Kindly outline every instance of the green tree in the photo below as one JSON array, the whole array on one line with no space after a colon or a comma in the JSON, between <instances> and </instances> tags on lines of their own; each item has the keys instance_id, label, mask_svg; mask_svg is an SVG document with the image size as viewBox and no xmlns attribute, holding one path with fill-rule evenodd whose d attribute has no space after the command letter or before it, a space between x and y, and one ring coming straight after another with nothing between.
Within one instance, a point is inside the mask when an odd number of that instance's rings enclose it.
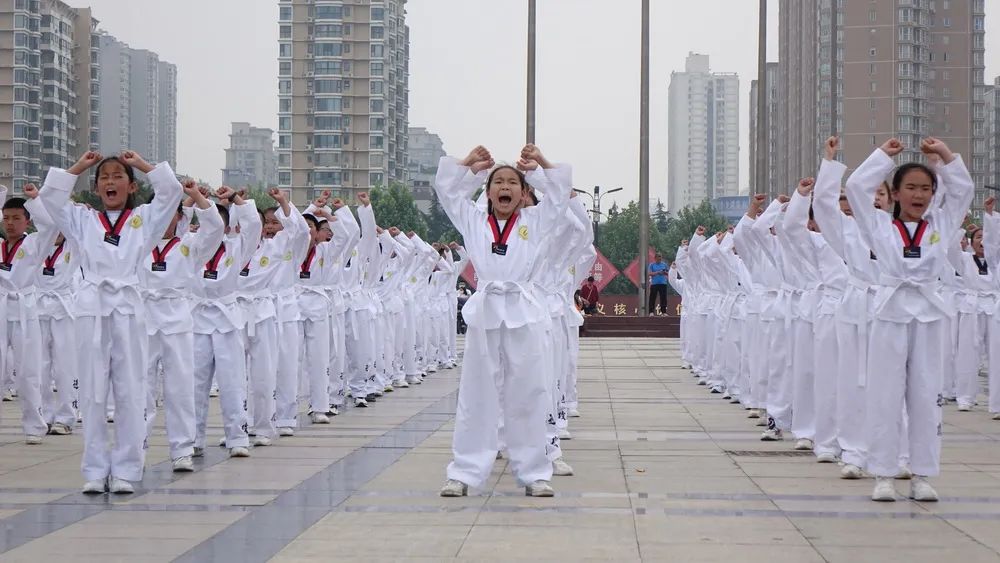
<instances>
[{"instance_id":1,"label":"green tree","mask_svg":"<svg viewBox=\"0 0 1000 563\"><path fill-rule=\"evenodd\" d=\"M661 200L658 200L652 215L653 222L657 230L661 233L666 233L670 223L670 214L666 210Z\"/></svg>"},{"instance_id":2,"label":"green tree","mask_svg":"<svg viewBox=\"0 0 1000 563\"><path fill-rule=\"evenodd\" d=\"M427 240L430 242L443 242L460 241L461 237L449 218L441 206L435 192L432 196L430 212L424 215L427 226Z\"/></svg>"},{"instance_id":3,"label":"green tree","mask_svg":"<svg viewBox=\"0 0 1000 563\"><path fill-rule=\"evenodd\" d=\"M404 231L414 231L423 238L427 236L428 231L425 217L416 206L413 195L406 187L399 183L393 182L387 187L378 186L370 191L370 196L376 219L379 225L386 227L395 226Z\"/></svg>"},{"instance_id":4,"label":"green tree","mask_svg":"<svg viewBox=\"0 0 1000 563\"><path fill-rule=\"evenodd\" d=\"M664 256L669 262L674 260L676 251L682 240L691 238L698 226L704 226L709 234L724 230L728 227L728 221L716 213L709 200L705 198L699 206L689 206L682 209L673 217L668 228L663 237L664 248L662 249Z\"/></svg>"}]
</instances>

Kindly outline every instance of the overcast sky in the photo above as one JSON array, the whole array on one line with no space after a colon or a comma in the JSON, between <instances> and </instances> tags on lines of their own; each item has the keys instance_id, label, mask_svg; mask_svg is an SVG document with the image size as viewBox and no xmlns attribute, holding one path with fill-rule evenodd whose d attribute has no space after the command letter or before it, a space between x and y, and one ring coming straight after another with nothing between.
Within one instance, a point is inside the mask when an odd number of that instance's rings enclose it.
<instances>
[{"instance_id":1,"label":"overcast sky","mask_svg":"<svg viewBox=\"0 0 1000 563\"><path fill-rule=\"evenodd\" d=\"M136 48L151 49L178 66L178 171L219 184L232 120L277 129L277 0L66 0L75 7L91 6L103 29ZM623 202L638 196L639 0L539 0L537 142L552 159L573 163L577 187L626 188L616 198ZM407 22L411 30L410 125L426 127L441 136L449 153L457 155L480 143L488 146L500 160L513 160L524 141L526 0L409 0ZM710 55L712 70L740 74L740 187L748 186L749 85L756 76L757 3L750 0L651 0L651 200L666 199L667 153L667 90L671 71L681 71L689 51ZM1000 74L1000 52L989 34L986 48L987 81ZM777 58L777 0L770 0L770 30L769 61ZM987 12L987 31L1000 29L1000 8Z\"/></svg>"}]
</instances>

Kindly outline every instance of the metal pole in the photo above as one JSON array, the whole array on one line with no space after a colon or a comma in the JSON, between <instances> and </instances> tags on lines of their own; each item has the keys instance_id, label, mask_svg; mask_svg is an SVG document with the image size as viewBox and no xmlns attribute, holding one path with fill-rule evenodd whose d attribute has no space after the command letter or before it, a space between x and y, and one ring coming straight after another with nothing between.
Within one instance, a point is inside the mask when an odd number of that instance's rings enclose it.
<instances>
[{"instance_id":1,"label":"metal pole","mask_svg":"<svg viewBox=\"0 0 1000 563\"><path fill-rule=\"evenodd\" d=\"M536 0L528 0L528 35L527 58L527 89L526 112L526 143L531 144L535 143L535 110L536 74Z\"/></svg>"},{"instance_id":2,"label":"metal pole","mask_svg":"<svg viewBox=\"0 0 1000 563\"><path fill-rule=\"evenodd\" d=\"M594 211L593 215L594 217L594 245L597 249L599 238L599 222L601 214L601 207L600 203L601 197L600 190L600 186L594 186Z\"/></svg>"},{"instance_id":3,"label":"metal pole","mask_svg":"<svg viewBox=\"0 0 1000 563\"><path fill-rule=\"evenodd\" d=\"M638 310L640 318L648 315L646 295L648 279L647 273L648 269L649 223L649 92L650 85L649 64L650 0L642 0L641 47L641 83L640 116L639 199L640 222L639 227L639 249L640 281L638 295L639 305Z\"/></svg>"},{"instance_id":4,"label":"metal pole","mask_svg":"<svg viewBox=\"0 0 1000 563\"><path fill-rule=\"evenodd\" d=\"M756 173L754 193L761 193L770 194L768 162L769 146L767 105L769 90L766 68L767 64L767 0L759 0L758 88L757 104L756 159Z\"/></svg>"},{"instance_id":5,"label":"metal pole","mask_svg":"<svg viewBox=\"0 0 1000 563\"><path fill-rule=\"evenodd\" d=\"M830 135L834 136L838 134L838 129L837 125L838 117L838 96L837 92L838 76L837 72L838 58L838 24L839 0L831 0L831 22L830 27L831 31L830 60L831 75L830 82L831 120L830 131Z\"/></svg>"}]
</instances>

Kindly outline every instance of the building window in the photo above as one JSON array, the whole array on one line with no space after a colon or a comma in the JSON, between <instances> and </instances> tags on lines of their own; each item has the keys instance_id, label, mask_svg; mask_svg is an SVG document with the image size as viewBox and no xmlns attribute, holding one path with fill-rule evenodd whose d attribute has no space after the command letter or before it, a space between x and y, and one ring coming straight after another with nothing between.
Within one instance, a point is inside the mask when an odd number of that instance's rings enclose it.
<instances>
[{"instance_id":1,"label":"building window","mask_svg":"<svg viewBox=\"0 0 1000 563\"><path fill-rule=\"evenodd\" d=\"M289 6L281 6L279 9L279 21L292 21L292 8Z\"/></svg>"},{"instance_id":2,"label":"building window","mask_svg":"<svg viewBox=\"0 0 1000 563\"><path fill-rule=\"evenodd\" d=\"M371 7L371 21L384 21L385 13L385 9L381 7Z\"/></svg>"},{"instance_id":3,"label":"building window","mask_svg":"<svg viewBox=\"0 0 1000 563\"><path fill-rule=\"evenodd\" d=\"M279 76L291 76L292 70L292 63L289 61L283 61L279 63Z\"/></svg>"},{"instance_id":4,"label":"building window","mask_svg":"<svg viewBox=\"0 0 1000 563\"><path fill-rule=\"evenodd\" d=\"M292 57L292 45L289 43L280 43L279 46L279 57Z\"/></svg>"},{"instance_id":5,"label":"building window","mask_svg":"<svg viewBox=\"0 0 1000 563\"><path fill-rule=\"evenodd\" d=\"M371 58L382 58L384 55L384 46L380 44L371 44Z\"/></svg>"},{"instance_id":6,"label":"building window","mask_svg":"<svg viewBox=\"0 0 1000 563\"><path fill-rule=\"evenodd\" d=\"M286 113L291 112L292 106L292 100L289 98L280 98L279 101L279 112Z\"/></svg>"},{"instance_id":7,"label":"building window","mask_svg":"<svg viewBox=\"0 0 1000 563\"><path fill-rule=\"evenodd\" d=\"M370 94L375 95L382 95L384 92L384 85L383 81L379 80L372 80L370 83Z\"/></svg>"},{"instance_id":8,"label":"building window","mask_svg":"<svg viewBox=\"0 0 1000 563\"><path fill-rule=\"evenodd\" d=\"M370 102L370 113L384 113L384 100L378 99L371 99Z\"/></svg>"},{"instance_id":9,"label":"building window","mask_svg":"<svg viewBox=\"0 0 1000 563\"><path fill-rule=\"evenodd\" d=\"M292 29L290 25L280 25L280 32L279 37L282 39L291 39L292 35Z\"/></svg>"},{"instance_id":10,"label":"building window","mask_svg":"<svg viewBox=\"0 0 1000 563\"><path fill-rule=\"evenodd\" d=\"M384 63L380 62L370 62L370 76L374 78L375 77L382 77L384 74Z\"/></svg>"},{"instance_id":11,"label":"building window","mask_svg":"<svg viewBox=\"0 0 1000 563\"><path fill-rule=\"evenodd\" d=\"M384 26L376 26L372 25L371 28L371 39L384 39Z\"/></svg>"},{"instance_id":12,"label":"building window","mask_svg":"<svg viewBox=\"0 0 1000 563\"><path fill-rule=\"evenodd\" d=\"M315 56L320 57L332 57L341 56L343 52L343 47L341 43L318 43L315 47Z\"/></svg>"},{"instance_id":13,"label":"building window","mask_svg":"<svg viewBox=\"0 0 1000 563\"><path fill-rule=\"evenodd\" d=\"M339 20L344 18L344 10L343 6L317 6L316 8L315 15L316 19L330 19Z\"/></svg>"}]
</instances>

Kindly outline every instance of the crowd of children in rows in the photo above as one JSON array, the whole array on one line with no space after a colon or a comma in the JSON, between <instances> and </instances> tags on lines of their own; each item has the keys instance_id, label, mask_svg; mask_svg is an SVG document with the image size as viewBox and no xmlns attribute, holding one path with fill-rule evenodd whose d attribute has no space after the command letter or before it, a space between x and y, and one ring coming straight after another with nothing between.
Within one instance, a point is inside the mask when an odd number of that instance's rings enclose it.
<instances>
[{"instance_id":1,"label":"crowd of children in rows","mask_svg":"<svg viewBox=\"0 0 1000 563\"><path fill-rule=\"evenodd\" d=\"M841 463L840 477L858 480L866 472L875 478L873 501L895 501L894 478L911 478L910 499L935 502L939 497L927 479L939 474L943 405L955 401L959 411L973 411L980 389L980 368L988 357L988 411L1000 421L1000 313L1000 278L995 271L1000 259L1000 217L993 212L993 198L986 199L983 226L965 225L975 189L964 161L937 138L924 139L920 148L929 164L893 162L905 146L891 138L855 169L840 187L847 167L836 160L840 141L829 138L817 177L802 179L791 197L782 195L766 206L765 195L752 196L747 214L729 231L708 235L701 226L678 250L668 280L682 296L682 360L711 391L743 406L764 430L761 440L778 441L791 432L798 450L812 450L820 463Z\"/></svg>"},{"instance_id":2,"label":"crowd of children in rows","mask_svg":"<svg viewBox=\"0 0 1000 563\"><path fill-rule=\"evenodd\" d=\"M23 198L6 199L6 187L2 192L4 237L0 267L0 303L7 322L0 322L0 373L13 373L27 444L40 444L46 434L67 435L81 420L84 438L82 466L85 493L130 493L143 475L145 455L158 406L162 404L173 470L193 471L192 457L204 455L210 394L219 393L224 429L223 443L233 458L249 457L251 446L268 446L279 436L293 436L303 414L314 424L328 424L351 396L355 408L367 408L385 393L420 383L426 374L456 366L456 281L469 257L460 245L428 244L415 234L378 226L367 194L358 194L356 212L326 192L301 213L281 190L269 190L273 202L256 202L225 186L212 194L192 182L180 183L168 164L151 165L133 151L107 158L90 151L68 170L51 168L41 189L26 184ZM78 179L92 170L103 211L70 201ZM155 194L148 203L136 202L136 170L146 176Z\"/></svg>"}]
</instances>

